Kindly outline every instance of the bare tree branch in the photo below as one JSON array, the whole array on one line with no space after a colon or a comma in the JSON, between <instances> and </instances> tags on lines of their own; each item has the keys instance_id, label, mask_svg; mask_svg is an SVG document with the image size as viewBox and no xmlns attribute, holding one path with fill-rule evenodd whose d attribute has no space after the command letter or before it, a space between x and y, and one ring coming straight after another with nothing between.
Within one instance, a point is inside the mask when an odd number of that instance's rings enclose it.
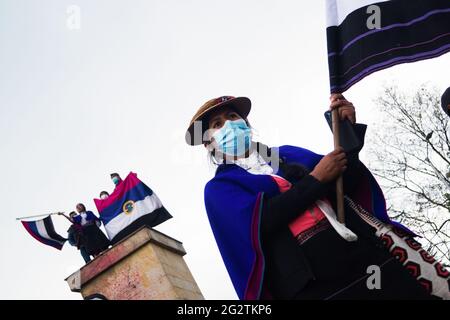
<instances>
[{"instance_id":1,"label":"bare tree branch","mask_svg":"<svg viewBox=\"0 0 450 320\"><path fill-rule=\"evenodd\" d=\"M422 85L412 97L400 92L395 86L385 88L384 92L376 99L376 103L382 113L383 121L370 131L373 135L368 140L370 147L370 166L373 173L378 178L384 190L389 205L388 211L392 218L403 223L416 230L423 238L424 246L446 265L450 264L450 182L449 178L450 158L449 118L440 108L440 96L437 90Z\"/></svg>"}]
</instances>

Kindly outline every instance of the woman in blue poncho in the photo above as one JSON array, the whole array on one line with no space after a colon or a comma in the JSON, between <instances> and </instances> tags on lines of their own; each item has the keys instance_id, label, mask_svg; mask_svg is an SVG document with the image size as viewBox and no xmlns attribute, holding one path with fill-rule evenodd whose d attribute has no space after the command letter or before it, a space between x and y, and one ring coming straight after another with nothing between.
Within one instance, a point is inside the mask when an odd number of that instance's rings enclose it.
<instances>
[{"instance_id":1,"label":"woman in blue poncho","mask_svg":"<svg viewBox=\"0 0 450 320\"><path fill-rule=\"evenodd\" d=\"M423 299L449 297L448 272L413 239L415 235L405 227L390 220L386 212L386 204L381 190L374 178L357 157L364 141L365 125L356 124L354 106L341 95L332 95L330 109L338 108L340 117L351 122L350 126L360 142L360 147L346 153L341 148L323 156L295 146L268 147L252 140L252 132L247 118L251 107L250 99L226 96L210 100L202 106L194 116L186 133L186 140L189 145L204 145L218 167L215 176L205 187L205 204L212 231L233 284L240 299ZM334 181L342 172L344 179L346 224L341 224L336 220Z\"/></svg>"}]
</instances>

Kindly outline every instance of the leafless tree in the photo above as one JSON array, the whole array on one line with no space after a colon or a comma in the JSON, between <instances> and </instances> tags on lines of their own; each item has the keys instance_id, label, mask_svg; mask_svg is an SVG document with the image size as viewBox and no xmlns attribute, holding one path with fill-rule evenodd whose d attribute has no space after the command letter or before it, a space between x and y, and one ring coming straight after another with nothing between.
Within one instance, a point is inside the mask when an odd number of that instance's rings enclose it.
<instances>
[{"instance_id":1,"label":"leafless tree","mask_svg":"<svg viewBox=\"0 0 450 320\"><path fill-rule=\"evenodd\" d=\"M426 85L422 85L414 94L406 94L394 86L385 87L383 92L375 101L380 110L381 119L371 128L367 144L370 170L376 175L384 191L390 216L395 220L405 224L423 237L420 241L426 249L432 253L446 265L450 265L450 171L450 151L449 118L442 110L440 104L440 94L437 90Z\"/></svg>"}]
</instances>

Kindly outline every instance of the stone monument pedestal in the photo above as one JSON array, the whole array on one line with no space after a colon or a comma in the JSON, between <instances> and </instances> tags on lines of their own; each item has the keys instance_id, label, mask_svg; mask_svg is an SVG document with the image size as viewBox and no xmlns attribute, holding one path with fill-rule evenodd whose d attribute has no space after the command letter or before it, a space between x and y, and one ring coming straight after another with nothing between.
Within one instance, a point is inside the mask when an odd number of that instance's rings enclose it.
<instances>
[{"instance_id":1,"label":"stone monument pedestal","mask_svg":"<svg viewBox=\"0 0 450 320\"><path fill-rule=\"evenodd\" d=\"M110 300L168 300L176 299L199 300L204 298L183 258L186 253L183 247L182 243L162 233L144 226L116 244L104 252L99 256L65 279L73 292L80 292L83 298L99 294Z\"/></svg>"}]
</instances>

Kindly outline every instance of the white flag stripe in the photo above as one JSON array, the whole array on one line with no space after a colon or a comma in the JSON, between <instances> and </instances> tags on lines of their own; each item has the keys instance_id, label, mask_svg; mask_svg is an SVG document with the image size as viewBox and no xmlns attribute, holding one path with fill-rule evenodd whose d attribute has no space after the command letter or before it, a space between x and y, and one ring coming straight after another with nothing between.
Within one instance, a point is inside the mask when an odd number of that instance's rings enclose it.
<instances>
[{"instance_id":1,"label":"white flag stripe","mask_svg":"<svg viewBox=\"0 0 450 320\"><path fill-rule=\"evenodd\" d=\"M36 221L36 224L37 230L40 236L46 239L54 241L58 241L54 239L53 239L49 236L45 227L44 220L38 220L40 221Z\"/></svg>"},{"instance_id":2,"label":"white flag stripe","mask_svg":"<svg viewBox=\"0 0 450 320\"><path fill-rule=\"evenodd\" d=\"M339 26L351 12L368 5L389 1L391 0L326 0L327 23L327 27L334 26Z\"/></svg>"},{"instance_id":3,"label":"white flag stripe","mask_svg":"<svg viewBox=\"0 0 450 320\"><path fill-rule=\"evenodd\" d=\"M136 220L141 217L152 212L157 209L162 207L162 204L158 197L154 193L150 196L148 196L142 200L138 201L134 203L134 208L132 212L128 214L124 212L122 212L110 221L105 225L105 229L107 233L110 240L114 238L118 233L129 225Z\"/></svg>"}]
</instances>

